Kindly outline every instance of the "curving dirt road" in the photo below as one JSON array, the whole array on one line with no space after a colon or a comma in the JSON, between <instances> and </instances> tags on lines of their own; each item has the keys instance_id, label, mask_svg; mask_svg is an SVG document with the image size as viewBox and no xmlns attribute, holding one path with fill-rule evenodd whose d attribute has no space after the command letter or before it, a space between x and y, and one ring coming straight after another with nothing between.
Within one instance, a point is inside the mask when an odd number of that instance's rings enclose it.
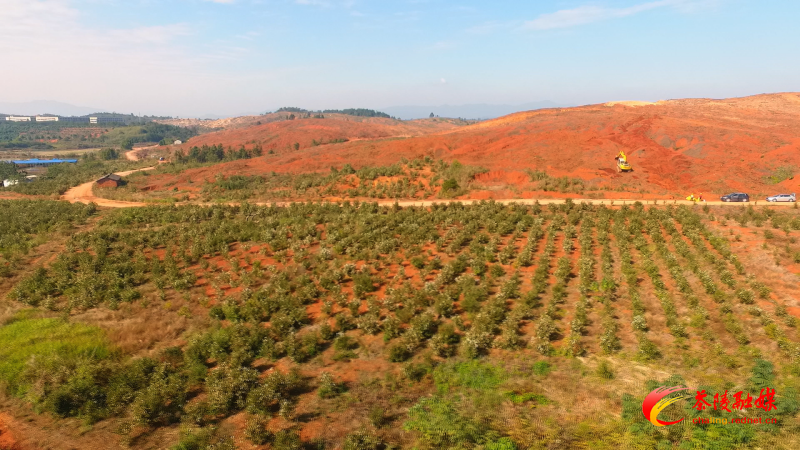
<instances>
[{"instance_id":1,"label":"curving dirt road","mask_svg":"<svg viewBox=\"0 0 800 450\"><path fill-rule=\"evenodd\" d=\"M148 150L159 147L158 145L152 145L154 146L143 147L135 149L132 150L125 153L126 159L130 160L131 161L137 161L141 159L140 152Z\"/></svg>"},{"instance_id":2,"label":"curving dirt road","mask_svg":"<svg viewBox=\"0 0 800 450\"><path fill-rule=\"evenodd\" d=\"M93 202L99 206L105 207L118 208L147 206L145 202L131 202L110 200L95 196L93 192L93 187L95 183L94 180L69 189L61 196L61 200L69 201L70 203L74 203L78 202L86 204ZM136 172L156 169L153 167L145 168L121 172L118 172L117 175L126 176Z\"/></svg>"},{"instance_id":3,"label":"curving dirt road","mask_svg":"<svg viewBox=\"0 0 800 450\"><path fill-rule=\"evenodd\" d=\"M93 187L95 181L91 181L72 188L70 189L61 196L61 200L69 201L71 203L80 202L86 204L93 202L99 206L115 208L132 207L146 206L148 204L141 202L131 202L110 200L94 196ZM158 146L152 146L148 147L144 147L132 150L125 153L126 159L133 161L139 161L141 158L139 154L141 151L157 147ZM146 168L115 173L120 176L126 176L136 172L156 169L154 166Z\"/></svg>"},{"instance_id":4,"label":"curving dirt road","mask_svg":"<svg viewBox=\"0 0 800 450\"><path fill-rule=\"evenodd\" d=\"M92 191L93 181L75 187L67 191L60 199L74 203L79 202L88 204L92 202L102 207L118 208L137 207L152 205L144 202L133 202L112 200L96 197ZM642 200L620 199L572 199L576 203L584 203L596 205L607 205L611 206L632 205L638 201L646 205L691 205L696 203L685 200ZM402 201L385 200L376 202L382 206L391 206L396 203L401 207L421 206L426 207L436 204L451 203L461 203L465 205L479 203L484 200L436 200ZM566 203L566 199L500 199L493 201L503 204L509 204L514 203L524 205L534 205L537 201L541 205ZM126 153L126 159L133 161L141 160L138 152L158 146L152 146L132 150ZM735 206L746 205L743 203L732 203L717 201L707 201L697 205L722 206ZM288 206L294 202L256 202L251 204L262 206ZM773 203L762 201L759 205L793 207L795 203ZM116 173L117 175L126 176L135 172L155 169L155 167L146 168ZM197 204L209 206L217 203L184 202L176 204ZM758 200L751 204L758 205ZM236 205L236 203L227 203L231 205Z\"/></svg>"},{"instance_id":5,"label":"curving dirt road","mask_svg":"<svg viewBox=\"0 0 800 450\"><path fill-rule=\"evenodd\" d=\"M84 203L94 202L99 206L118 208L149 206L155 206L155 203L133 202L109 200L94 196L91 190L93 182L73 188L61 198L73 203L78 201ZM691 205L696 203L684 200L643 200L621 199L572 199L575 204L585 203L595 205L604 205L611 206L632 205L637 202L647 205ZM379 206L393 206L396 202L399 207L427 207L438 204L460 203L466 205L476 204L486 200L449 200L389 201L377 201ZM557 204L564 204L566 199L493 199L495 203L506 204L534 205L537 201L540 205ZM261 206L273 206L285 207L297 202L252 202L249 204ZM239 205L239 203L179 202L174 205L186 205L191 204L205 206L210 206L218 204L226 204L232 206ZM794 203L783 203L753 202L752 204L761 206L792 207ZM711 206L744 206L744 203L732 203L716 201L701 203ZM123 176L137 171L121 172L118 174ZM74 196L67 197L72 191L76 191ZM141 170L151 170L155 167L149 167Z\"/></svg>"}]
</instances>

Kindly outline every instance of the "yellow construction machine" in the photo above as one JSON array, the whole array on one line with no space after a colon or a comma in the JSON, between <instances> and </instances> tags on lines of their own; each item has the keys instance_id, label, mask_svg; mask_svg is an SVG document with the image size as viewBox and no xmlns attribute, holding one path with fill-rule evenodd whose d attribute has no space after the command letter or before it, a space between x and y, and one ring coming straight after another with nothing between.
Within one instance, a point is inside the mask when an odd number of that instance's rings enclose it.
<instances>
[{"instance_id":1,"label":"yellow construction machine","mask_svg":"<svg viewBox=\"0 0 800 450\"><path fill-rule=\"evenodd\" d=\"M620 151L618 155L615 158L617 165L617 172L629 172L633 170L630 164L628 163L627 158L623 151Z\"/></svg>"}]
</instances>

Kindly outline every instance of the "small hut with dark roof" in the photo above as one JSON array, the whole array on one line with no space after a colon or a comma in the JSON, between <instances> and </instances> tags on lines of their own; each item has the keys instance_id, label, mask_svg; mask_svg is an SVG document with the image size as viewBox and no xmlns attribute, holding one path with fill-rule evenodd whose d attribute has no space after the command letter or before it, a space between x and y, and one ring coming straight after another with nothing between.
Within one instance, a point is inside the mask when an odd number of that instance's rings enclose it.
<instances>
[{"instance_id":1,"label":"small hut with dark roof","mask_svg":"<svg viewBox=\"0 0 800 450\"><path fill-rule=\"evenodd\" d=\"M108 174L97 180L96 184L101 187L119 187L122 183L122 179L119 175L113 174Z\"/></svg>"}]
</instances>

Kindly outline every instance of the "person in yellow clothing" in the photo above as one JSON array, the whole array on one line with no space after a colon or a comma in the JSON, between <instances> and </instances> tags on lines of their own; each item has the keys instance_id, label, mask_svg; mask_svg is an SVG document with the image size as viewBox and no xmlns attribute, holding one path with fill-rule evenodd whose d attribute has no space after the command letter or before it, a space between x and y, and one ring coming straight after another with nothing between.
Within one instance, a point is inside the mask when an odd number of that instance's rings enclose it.
<instances>
[{"instance_id":1,"label":"person in yellow clothing","mask_svg":"<svg viewBox=\"0 0 800 450\"><path fill-rule=\"evenodd\" d=\"M693 194L690 194L686 199L686 200L691 201L695 201L695 198Z\"/></svg>"}]
</instances>

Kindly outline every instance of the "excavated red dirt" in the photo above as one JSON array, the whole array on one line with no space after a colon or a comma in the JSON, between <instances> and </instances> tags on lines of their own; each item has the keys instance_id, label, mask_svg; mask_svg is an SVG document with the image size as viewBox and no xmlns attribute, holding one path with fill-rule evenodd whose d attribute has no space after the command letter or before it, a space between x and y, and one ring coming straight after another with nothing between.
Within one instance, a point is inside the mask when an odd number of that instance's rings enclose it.
<instances>
[{"instance_id":1,"label":"excavated red dirt","mask_svg":"<svg viewBox=\"0 0 800 450\"><path fill-rule=\"evenodd\" d=\"M10 422L11 420L9 415L0 412L0 449L5 450L17 450L21 448L12 434L5 422Z\"/></svg>"},{"instance_id":2,"label":"excavated red dirt","mask_svg":"<svg viewBox=\"0 0 800 450\"><path fill-rule=\"evenodd\" d=\"M303 149L313 147L316 140L320 149L329 148L327 143L344 139L351 141L370 140L395 137L401 138L445 132L459 128L458 121L439 119L404 121L381 118L367 118L339 115L327 115L325 119L306 119L284 120L241 128L234 128L200 135L191 139L181 147L186 150L194 146L221 144L226 147L238 148L243 145L250 149L256 144L262 145L265 153L272 150L280 154L294 152L293 146L297 143Z\"/></svg>"},{"instance_id":3,"label":"excavated red dirt","mask_svg":"<svg viewBox=\"0 0 800 450\"><path fill-rule=\"evenodd\" d=\"M698 99L674 100L639 106L601 104L572 108L524 112L459 128L450 123L418 121L400 122L383 119L352 121L338 119L305 119L279 122L203 135L192 139L185 146L220 143L232 146L261 144L265 151L274 148L277 154L188 171L179 178L208 175L214 173L250 175L271 172L302 172L325 171L348 163L355 167L394 164L404 157L408 159L428 156L486 167L490 172L479 177L479 181L516 187L527 182L525 169L543 170L552 176L571 176L592 182L598 187L640 192L644 195L674 195L682 197L691 192L709 195L733 191L746 191L756 195L798 191L798 180L790 179L775 185L764 179L783 166L800 166L800 93L783 93L722 100ZM621 150L626 151L635 172L623 174L616 173L613 157ZM311 147L312 140L325 142L341 138L351 139L346 143ZM403 135L418 135L407 139L375 139ZM292 149L295 142L300 144L300 150Z\"/></svg>"}]
</instances>

